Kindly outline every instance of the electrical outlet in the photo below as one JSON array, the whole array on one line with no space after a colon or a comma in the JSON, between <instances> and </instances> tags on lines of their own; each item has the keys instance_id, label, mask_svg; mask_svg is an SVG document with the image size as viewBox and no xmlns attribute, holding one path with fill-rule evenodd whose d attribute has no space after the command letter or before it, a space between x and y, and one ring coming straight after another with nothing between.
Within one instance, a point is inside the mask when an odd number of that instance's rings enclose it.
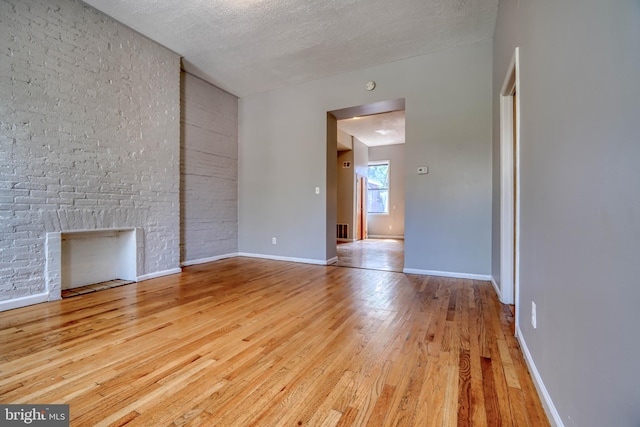
<instances>
[{"instance_id":1,"label":"electrical outlet","mask_svg":"<svg viewBox=\"0 0 640 427\"><path fill-rule=\"evenodd\" d=\"M276 237L272 237L272 244L275 245L277 244L277 240Z\"/></svg>"},{"instance_id":2,"label":"electrical outlet","mask_svg":"<svg viewBox=\"0 0 640 427\"><path fill-rule=\"evenodd\" d=\"M532 326L535 330L537 327L537 317L536 306L535 302L532 301L531 320Z\"/></svg>"}]
</instances>

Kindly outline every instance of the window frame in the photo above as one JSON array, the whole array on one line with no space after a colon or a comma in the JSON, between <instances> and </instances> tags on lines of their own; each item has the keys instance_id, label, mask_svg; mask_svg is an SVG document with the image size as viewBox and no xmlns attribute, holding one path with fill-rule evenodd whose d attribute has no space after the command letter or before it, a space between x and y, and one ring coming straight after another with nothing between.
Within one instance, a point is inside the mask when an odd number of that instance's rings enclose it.
<instances>
[{"instance_id":1,"label":"window frame","mask_svg":"<svg viewBox=\"0 0 640 427\"><path fill-rule=\"evenodd\" d=\"M391 191L390 189L391 185L390 180L391 162L388 160L377 160L373 161L369 161L367 165L367 172L369 172L369 167L374 166L387 165L387 178L386 182L387 186L383 188L377 189L369 189L369 174L367 174L367 194L366 211L367 215L390 215L390 195ZM386 190L387 192L386 211L382 212L370 212L369 207L370 191L375 191Z\"/></svg>"}]
</instances>

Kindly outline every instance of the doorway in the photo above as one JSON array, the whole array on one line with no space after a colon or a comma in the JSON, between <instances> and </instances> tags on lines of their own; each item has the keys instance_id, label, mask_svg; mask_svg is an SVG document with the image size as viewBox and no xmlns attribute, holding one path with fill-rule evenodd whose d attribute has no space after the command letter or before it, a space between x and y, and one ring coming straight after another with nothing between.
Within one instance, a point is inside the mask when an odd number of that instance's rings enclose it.
<instances>
[{"instance_id":1,"label":"doorway","mask_svg":"<svg viewBox=\"0 0 640 427\"><path fill-rule=\"evenodd\" d=\"M501 129L500 138L501 162L501 228L500 232L501 250L500 287L502 303L513 305L514 317L514 333L517 333L519 322L519 238L520 217L519 213L520 189L520 100L521 96L519 80L519 50L516 48L500 93L500 125Z\"/></svg>"},{"instance_id":2,"label":"doorway","mask_svg":"<svg viewBox=\"0 0 640 427\"><path fill-rule=\"evenodd\" d=\"M336 246L336 265L347 267L366 268L402 272L404 265L404 126L404 99L399 99L343 109L329 112L336 120L337 148L337 165L336 172L337 198L335 215L337 235L333 236ZM391 170L398 176L392 177L391 188L379 188L381 183L369 181L370 154L372 159L378 160L391 158ZM381 215L376 215L373 222L369 217L368 194L371 190L370 185L389 193L388 211ZM328 162L333 160L328 155Z\"/></svg>"}]
</instances>

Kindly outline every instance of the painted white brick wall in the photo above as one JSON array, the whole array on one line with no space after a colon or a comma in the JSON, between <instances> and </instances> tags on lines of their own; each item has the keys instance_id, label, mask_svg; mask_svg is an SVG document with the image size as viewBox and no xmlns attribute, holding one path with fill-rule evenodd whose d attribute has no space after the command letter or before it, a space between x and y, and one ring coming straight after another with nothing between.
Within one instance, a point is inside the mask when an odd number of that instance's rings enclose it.
<instances>
[{"instance_id":1,"label":"painted white brick wall","mask_svg":"<svg viewBox=\"0 0 640 427\"><path fill-rule=\"evenodd\" d=\"M181 88L181 175L182 233L181 260L186 263L213 258L224 255L238 253L238 215L237 211L238 193L238 98L190 74L183 72Z\"/></svg>"},{"instance_id":2,"label":"painted white brick wall","mask_svg":"<svg viewBox=\"0 0 640 427\"><path fill-rule=\"evenodd\" d=\"M0 4L0 301L33 295L45 292L45 232L97 228L140 227L144 229L144 273L149 274L179 268L179 129L180 57L78 1L70 0L7 0Z\"/></svg>"}]
</instances>

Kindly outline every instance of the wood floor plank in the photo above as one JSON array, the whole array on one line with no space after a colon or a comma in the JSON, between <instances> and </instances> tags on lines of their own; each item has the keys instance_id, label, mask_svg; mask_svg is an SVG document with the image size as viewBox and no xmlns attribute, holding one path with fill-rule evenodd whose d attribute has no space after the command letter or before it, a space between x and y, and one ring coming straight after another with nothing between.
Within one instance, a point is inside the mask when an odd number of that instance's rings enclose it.
<instances>
[{"instance_id":1,"label":"wood floor plank","mask_svg":"<svg viewBox=\"0 0 640 427\"><path fill-rule=\"evenodd\" d=\"M343 414L344 409L340 410L342 406L341 401L348 394L353 382L354 372L348 370L343 372L343 373L335 385L329 392L324 400L318 405L310 408L314 411L307 424L313 426L318 425L328 412L332 411L340 414L339 421Z\"/></svg>"},{"instance_id":2,"label":"wood floor plank","mask_svg":"<svg viewBox=\"0 0 640 427\"><path fill-rule=\"evenodd\" d=\"M402 425L415 425L414 420L419 409L421 392L424 387L428 387L431 385L425 382L425 374L428 364L428 358L426 344L422 342L417 342L414 346L414 351L411 356L411 361L416 367L412 375L403 382L405 386L399 388L395 396L395 403L390 407L394 409L386 419L385 425L393 426Z\"/></svg>"},{"instance_id":3,"label":"wood floor plank","mask_svg":"<svg viewBox=\"0 0 640 427\"><path fill-rule=\"evenodd\" d=\"M381 426L385 425L385 419L391 414L390 407L397 387L386 384L383 387L381 392L375 403L372 413L367 423L368 426Z\"/></svg>"},{"instance_id":4,"label":"wood floor plank","mask_svg":"<svg viewBox=\"0 0 640 427\"><path fill-rule=\"evenodd\" d=\"M461 349L459 355L459 367L458 371L459 375L459 379L458 392L459 396L458 415L457 417L459 426L469 426L472 424L471 407L471 380L470 357L469 351L465 349Z\"/></svg>"},{"instance_id":5,"label":"wood floor plank","mask_svg":"<svg viewBox=\"0 0 640 427\"><path fill-rule=\"evenodd\" d=\"M336 427L348 427L358 425L356 421L358 413L358 410L352 407L348 407L346 411L342 415Z\"/></svg>"},{"instance_id":6,"label":"wood floor plank","mask_svg":"<svg viewBox=\"0 0 640 427\"><path fill-rule=\"evenodd\" d=\"M0 313L0 403L69 403L72 426L125 425L223 426L270 425L349 426L549 425L517 342L510 331L513 320L488 282L403 274L398 272L311 265L238 257L185 268L183 273Z\"/></svg>"},{"instance_id":7,"label":"wood floor plank","mask_svg":"<svg viewBox=\"0 0 640 427\"><path fill-rule=\"evenodd\" d=\"M492 367L492 362L490 358L483 357L481 358L482 378L482 384L484 396L484 408L488 425L493 426L497 426L502 425L502 418L495 388Z\"/></svg>"},{"instance_id":8,"label":"wood floor plank","mask_svg":"<svg viewBox=\"0 0 640 427\"><path fill-rule=\"evenodd\" d=\"M472 425L482 427L489 425L487 421L485 408L483 384L481 338L480 328L477 321L471 321L471 319L480 319L481 303L476 297L476 286L467 289L470 306L468 310L468 327L470 339L470 346L469 350L471 378L470 377L471 408L471 415Z\"/></svg>"}]
</instances>

